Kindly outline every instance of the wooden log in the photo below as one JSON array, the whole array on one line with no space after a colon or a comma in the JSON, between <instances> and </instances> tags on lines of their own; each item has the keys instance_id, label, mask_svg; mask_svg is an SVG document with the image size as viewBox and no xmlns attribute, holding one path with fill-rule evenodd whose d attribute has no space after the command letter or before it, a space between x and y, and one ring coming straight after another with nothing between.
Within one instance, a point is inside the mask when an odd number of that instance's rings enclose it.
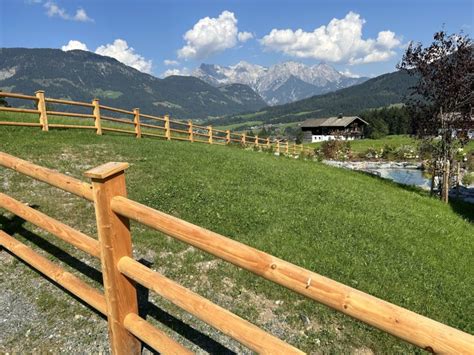
<instances>
[{"instance_id":1,"label":"wooden log","mask_svg":"<svg viewBox=\"0 0 474 355\"><path fill-rule=\"evenodd\" d=\"M270 140L269 136L266 140L266 144L267 148L270 148Z\"/></svg>"},{"instance_id":2,"label":"wooden log","mask_svg":"<svg viewBox=\"0 0 474 355\"><path fill-rule=\"evenodd\" d=\"M96 128L96 134L98 135L102 135L101 118L100 106L99 99L95 98L92 102L93 107L94 125Z\"/></svg>"},{"instance_id":3,"label":"wooden log","mask_svg":"<svg viewBox=\"0 0 474 355\"><path fill-rule=\"evenodd\" d=\"M167 115L165 115L165 135L167 140L171 140L170 124L169 120L169 116Z\"/></svg>"},{"instance_id":4,"label":"wooden log","mask_svg":"<svg viewBox=\"0 0 474 355\"><path fill-rule=\"evenodd\" d=\"M21 113L28 113L39 114L40 112L39 110L35 109L16 108L10 107L4 107L0 106L0 111L12 112Z\"/></svg>"},{"instance_id":5,"label":"wooden log","mask_svg":"<svg viewBox=\"0 0 474 355\"><path fill-rule=\"evenodd\" d=\"M136 314L130 313L124 318L124 325L127 330L135 336L150 346L156 351L163 355L172 354L176 355L187 354L193 354L193 353L172 339L162 331L156 328L149 323L147 321Z\"/></svg>"},{"instance_id":6,"label":"wooden log","mask_svg":"<svg viewBox=\"0 0 474 355\"><path fill-rule=\"evenodd\" d=\"M138 306L135 285L118 271L117 264L120 259L125 256L132 257L132 246L129 222L128 218L120 216L113 212L110 205L111 199L115 196L126 196L125 171L128 167L128 163L108 163L87 171L84 175L91 178L92 182L97 228L101 250L101 260L107 311L110 345L113 354L141 354L140 343L124 326L124 317L130 313L138 314Z\"/></svg>"},{"instance_id":7,"label":"wooden log","mask_svg":"<svg viewBox=\"0 0 474 355\"><path fill-rule=\"evenodd\" d=\"M280 141L277 140L277 152L280 153Z\"/></svg>"},{"instance_id":8,"label":"wooden log","mask_svg":"<svg viewBox=\"0 0 474 355\"><path fill-rule=\"evenodd\" d=\"M33 178L64 190L91 201L93 200L92 187L91 185L69 176L65 175L53 170L33 164L27 161L15 157L6 153L0 152L0 165L18 172Z\"/></svg>"},{"instance_id":9,"label":"wooden log","mask_svg":"<svg viewBox=\"0 0 474 355\"><path fill-rule=\"evenodd\" d=\"M289 151L289 143L287 140L286 143L285 151L288 155Z\"/></svg>"},{"instance_id":10,"label":"wooden log","mask_svg":"<svg viewBox=\"0 0 474 355\"><path fill-rule=\"evenodd\" d=\"M213 144L213 130L212 126L209 126L207 127L208 131L208 140L209 144Z\"/></svg>"},{"instance_id":11,"label":"wooden log","mask_svg":"<svg viewBox=\"0 0 474 355\"><path fill-rule=\"evenodd\" d=\"M243 133L241 137L242 139L241 143L244 145L246 144L246 133Z\"/></svg>"},{"instance_id":12,"label":"wooden log","mask_svg":"<svg viewBox=\"0 0 474 355\"><path fill-rule=\"evenodd\" d=\"M231 143L231 139L230 130L226 130L226 144L230 144Z\"/></svg>"},{"instance_id":13,"label":"wooden log","mask_svg":"<svg viewBox=\"0 0 474 355\"><path fill-rule=\"evenodd\" d=\"M133 122L135 130L135 134L136 138L141 138L141 133L140 114L140 110L139 108L135 108L134 111L134 122Z\"/></svg>"},{"instance_id":14,"label":"wooden log","mask_svg":"<svg viewBox=\"0 0 474 355\"><path fill-rule=\"evenodd\" d=\"M101 109L110 111L120 113L133 115L133 112L131 111L126 110L112 107L108 106L100 105L100 107Z\"/></svg>"},{"instance_id":15,"label":"wooden log","mask_svg":"<svg viewBox=\"0 0 474 355\"><path fill-rule=\"evenodd\" d=\"M257 148L259 145L259 139L257 134L255 137L255 143L254 143Z\"/></svg>"},{"instance_id":16,"label":"wooden log","mask_svg":"<svg viewBox=\"0 0 474 355\"><path fill-rule=\"evenodd\" d=\"M166 120L164 118L151 115L141 113L141 116L145 118L158 121L163 122Z\"/></svg>"},{"instance_id":17,"label":"wooden log","mask_svg":"<svg viewBox=\"0 0 474 355\"><path fill-rule=\"evenodd\" d=\"M172 132L179 133L188 134L188 130L183 130L170 128L171 133Z\"/></svg>"},{"instance_id":18,"label":"wooden log","mask_svg":"<svg viewBox=\"0 0 474 355\"><path fill-rule=\"evenodd\" d=\"M37 101L39 99L35 96L31 96L22 94L5 92L0 92L0 97L6 97L22 99L33 100Z\"/></svg>"},{"instance_id":19,"label":"wooden log","mask_svg":"<svg viewBox=\"0 0 474 355\"><path fill-rule=\"evenodd\" d=\"M38 123L22 122L16 122L4 121L0 121L0 125L13 126L21 126L38 127L42 127L42 125Z\"/></svg>"},{"instance_id":20,"label":"wooden log","mask_svg":"<svg viewBox=\"0 0 474 355\"><path fill-rule=\"evenodd\" d=\"M45 102L44 91L40 90L35 92L35 94L38 99L37 105L37 109L39 112L39 121L42 126L42 131L48 131L48 121Z\"/></svg>"},{"instance_id":21,"label":"wooden log","mask_svg":"<svg viewBox=\"0 0 474 355\"><path fill-rule=\"evenodd\" d=\"M151 124L147 124L142 122L139 124L143 127L151 128L156 129L165 130L165 128L161 126ZM142 116L143 116L143 114L139 114Z\"/></svg>"},{"instance_id":22,"label":"wooden log","mask_svg":"<svg viewBox=\"0 0 474 355\"><path fill-rule=\"evenodd\" d=\"M51 262L11 236L0 229L0 245L49 278L103 314L107 314L105 298L99 291L88 285L77 277Z\"/></svg>"},{"instance_id":23,"label":"wooden log","mask_svg":"<svg viewBox=\"0 0 474 355\"><path fill-rule=\"evenodd\" d=\"M188 122L188 127L189 141L192 142L194 141L193 130L193 123L190 119Z\"/></svg>"},{"instance_id":24,"label":"wooden log","mask_svg":"<svg viewBox=\"0 0 474 355\"><path fill-rule=\"evenodd\" d=\"M100 249L98 241L53 218L22 203L5 194L0 193L0 207L5 209L27 221L30 222L52 234L66 242L71 244L77 248L93 256L100 258Z\"/></svg>"},{"instance_id":25,"label":"wooden log","mask_svg":"<svg viewBox=\"0 0 474 355\"><path fill-rule=\"evenodd\" d=\"M150 269L129 257L122 257L118 263L118 268L122 273L144 286L154 291L161 296L225 334L240 342L252 350L262 354L273 354L277 353L288 354L304 354L301 351L266 332L247 321L173 281Z\"/></svg>"},{"instance_id":26,"label":"wooden log","mask_svg":"<svg viewBox=\"0 0 474 355\"><path fill-rule=\"evenodd\" d=\"M94 118L96 117L92 114L85 114L69 112L53 111L47 111L47 114L51 116L63 116L67 117L84 118Z\"/></svg>"},{"instance_id":27,"label":"wooden log","mask_svg":"<svg viewBox=\"0 0 474 355\"><path fill-rule=\"evenodd\" d=\"M55 103L67 105L83 106L84 107L94 108L94 105L90 103L82 102L67 100L58 99L50 98L45 98L45 101L49 103Z\"/></svg>"},{"instance_id":28,"label":"wooden log","mask_svg":"<svg viewBox=\"0 0 474 355\"><path fill-rule=\"evenodd\" d=\"M438 353L446 352L453 353L474 353L474 336L443 324L330 279L218 234L148 207L137 202L119 196L112 199L111 206L112 210L121 215L137 221L249 271L278 284L348 315L420 347Z\"/></svg>"}]
</instances>

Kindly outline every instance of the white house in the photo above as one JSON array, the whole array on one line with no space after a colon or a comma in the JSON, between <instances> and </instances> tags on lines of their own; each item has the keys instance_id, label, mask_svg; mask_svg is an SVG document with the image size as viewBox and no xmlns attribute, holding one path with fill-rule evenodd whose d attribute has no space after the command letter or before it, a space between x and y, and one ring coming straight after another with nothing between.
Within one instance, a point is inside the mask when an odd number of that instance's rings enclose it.
<instances>
[{"instance_id":1,"label":"white house","mask_svg":"<svg viewBox=\"0 0 474 355\"><path fill-rule=\"evenodd\" d=\"M344 116L341 114L336 117L309 119L303 122L301 128L304 134L304 140L308 142L316 142L340 139L341 140L351 140L363 138L364 132L364 128L369 124L358 116Z\"/></svg>"}]
</instances>

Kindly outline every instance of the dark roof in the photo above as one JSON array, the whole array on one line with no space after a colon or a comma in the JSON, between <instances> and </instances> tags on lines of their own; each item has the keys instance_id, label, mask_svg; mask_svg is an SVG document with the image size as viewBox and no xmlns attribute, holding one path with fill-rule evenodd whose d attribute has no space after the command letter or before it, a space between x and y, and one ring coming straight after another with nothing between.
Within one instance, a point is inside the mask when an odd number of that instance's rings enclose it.
<instances>
[{"instance_id":1,"label":"dark roof","mask_svg":"<svg viewBox=\"0 0 474 355\"><path fill-rule=\"evenodd\" d=\"M367 125L369 124L358 116L344 116L342 117L336 117L322 118L308 119L302 123L301 127L309 127L307 128L316 127L346 127L354 121L358 119L358 120Z\"/></svg>"}]
</instances>

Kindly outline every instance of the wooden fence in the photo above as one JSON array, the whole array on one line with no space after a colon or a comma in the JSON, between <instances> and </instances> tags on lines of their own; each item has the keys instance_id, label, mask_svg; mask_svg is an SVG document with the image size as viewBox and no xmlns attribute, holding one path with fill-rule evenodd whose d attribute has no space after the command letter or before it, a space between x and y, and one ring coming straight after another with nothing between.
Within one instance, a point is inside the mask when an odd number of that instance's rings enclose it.
<instances>
[{"instance_id":1,"label":"wooden fence","mask_svg":"<svg viewBox=\"0 0 474 355\"><path fill-rule=\"evenodd\" d=\"M431 352L474 354L474 336L463 332L335 281L213 232L151 208L127 198L124 170L128 167L128 163L108 163L85 172L91 183L84 182L4 153L0 152L0 166L8 168L76 195L94 203L98 236L98 240L86 235L0 192L0 207L43 229L88 254L100 259L105 293L101 292L84 283L76 276L62 269L0 229L0 245L69 291L107 317L108 321L110 348L114 354L136 354L140 352L141 340L161 353L190 353L186 349L138 315L136 283L144 286L252 350L261 353L273 353L296 354L302 352L245 320L132 259L132 239L129 226L129 219L136 221L244 269L375 327Z\"/></svg>"},{"instance_id":2,"label":"wooden fence","mask_svg":"<svg viewBox=\"0 0 474 355\"><path fill-rule=\"evenodd\" d=\"M49 98L45 97L45 91L37 91L34 96L15 93L0 92L0 97L28 100L34 102L35 109L6 107L0 107L0 111L34 114L38 114L38 122L30 122L0 121L0 125L39 127L44 131L49 131L50 128L66 128L95 130L97 135L101 135L105 132L114 132L134 135L136 138L149 137L157 137L169 140L178 140L220 145L239 144L245 146L251 146L272 150L280 154L297 155L304 153L312 155L314 150L301 144L291 143L287 140L280 140L248 135L244 133L236 133L229 130L221 130L208 126L197 125L190 121L185 122L177 120L171 120L168 115L160 117L142 113L138 107L132 111L101 105L98 99L94 99L91 103ZM90 120L90 124L61 124L49 122L48 117L55 117L59 116L86 120ZM90 111L92 113L79 113L51 110L47 108L50 104L76 106ZM114 127L106 126L102 122L114 122ZM126 116L124 117L112 117L109 112Z\"/></svg>"}]
</instances>

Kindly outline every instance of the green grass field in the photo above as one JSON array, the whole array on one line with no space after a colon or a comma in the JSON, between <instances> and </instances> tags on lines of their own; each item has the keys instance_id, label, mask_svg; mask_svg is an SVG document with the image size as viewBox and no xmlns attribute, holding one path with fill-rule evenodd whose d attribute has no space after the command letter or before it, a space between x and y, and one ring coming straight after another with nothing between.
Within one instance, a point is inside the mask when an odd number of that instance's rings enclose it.
<instances>
[{"instance_id":1,"label":"green grass field","mask_svg":"<svg viewBox=\"0 0 474 355\"><path fill-rule=\"evenodd\" d=\"M92 131L72 130L53 130L43 133L37 128L0 127L0 150L85 180L81 175L85 170L109 161L125 161L131 164L127 174L128 193L131 198L157 209L194 223L391 302L468 332L474 333L473 301L474 277L472 266L474 254L472 205L460 204L445 205L425 193L360 173L329 167L316 162L299 160L236 148L147 138L139 140L126 135L112 134L97 136ZM146 254L165 275L226 307L308 352L337 353L368 349L381 353L413 353L419 350L370 327L222 262L203 270L201 265L214 259L175 240L133 224L133 237L137 253ZM0 190L26 202L37 205L40 210L90 234L95 234L93 211L89 204L0 167ZM261 315L269 312L282 324L280 328ZM306 328L301 315L311 319L311 328ZM409 137L397 137L394 142L410 142ZM43 237L59 245L64 245L42 232ZM32 245L30 241L18 235L20 239Z\"/></svg>"}]
</instances>

